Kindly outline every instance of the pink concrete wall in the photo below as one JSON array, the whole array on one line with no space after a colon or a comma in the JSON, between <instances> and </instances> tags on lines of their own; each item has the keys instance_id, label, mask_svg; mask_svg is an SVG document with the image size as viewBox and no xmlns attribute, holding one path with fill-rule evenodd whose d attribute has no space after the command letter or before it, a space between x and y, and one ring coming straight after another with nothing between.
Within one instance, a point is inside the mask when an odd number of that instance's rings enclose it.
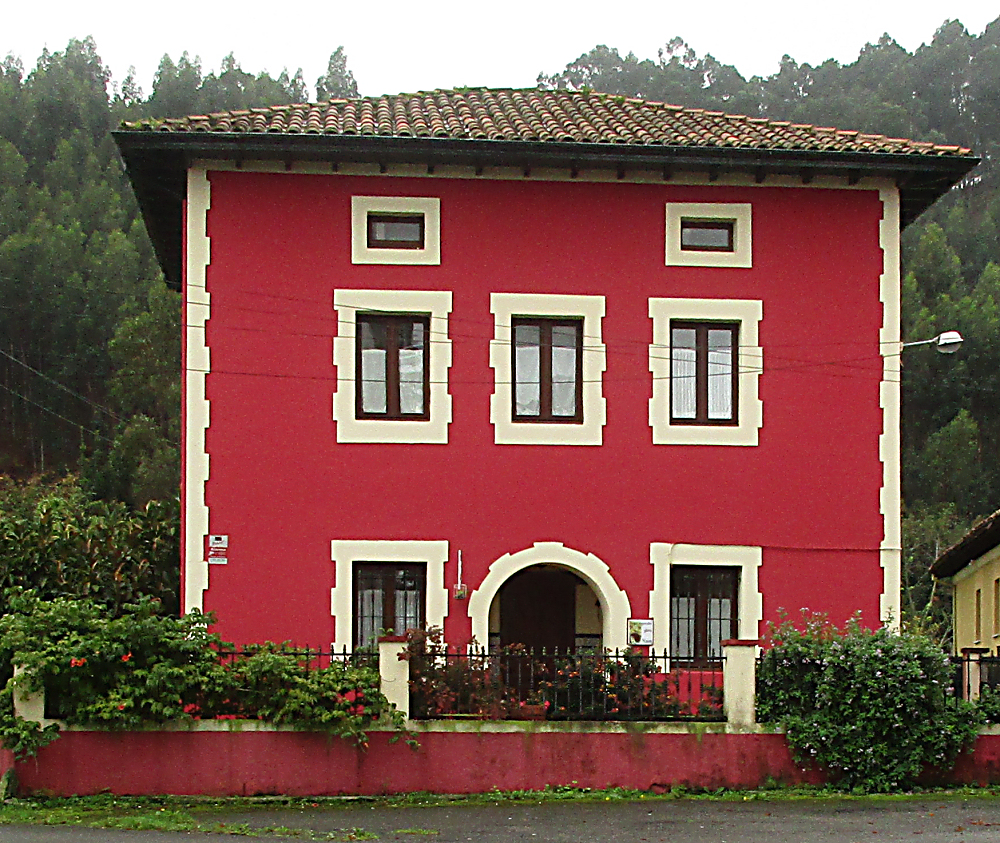
<instances>
[{"instance_id":1,"label":"pink concrete wall","mask_svg":"<svg viewBox=\"0 0 1000 843\"><path fill-rule=\"evenodd\" d=\"M296 795L383 794L416 791L471 793L491 790L538 789L551 784L596 788L623 787L652 790L679 785L695 789L752 788L771 780L787 784L823 782L816 770L804 771L794 763L782 735L736 735L564 733L526 731L522 733L423 733L418 751L401 743L389 744L388 733L373 734L369 750L361 751L346 742L317 734L288 732L153 732L135 733L73 732L65 734L33 758L15 765L22 791L62 795L107 792L124 795L161 794L237 795L274 794ZM949 781L981 784L1000 782L1000 735L980 736L974 753L962 757Z\"/></svg>"}]
</instances>

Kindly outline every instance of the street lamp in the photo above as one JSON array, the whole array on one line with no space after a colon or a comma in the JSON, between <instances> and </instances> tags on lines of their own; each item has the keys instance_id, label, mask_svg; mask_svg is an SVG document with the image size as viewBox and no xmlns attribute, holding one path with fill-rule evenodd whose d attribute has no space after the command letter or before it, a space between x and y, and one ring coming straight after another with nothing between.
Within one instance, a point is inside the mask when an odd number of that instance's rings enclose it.
<instances>
[{"instance_id":1,"label":"street lamp","mask_svg":"<svg viewBox=\"0 0 1000 843\"><path fill-rule=\"evenodd\" d=\"M934 344L938 353L950 354L955 353L963 343L964 339L958 331L945 331L933 338L928 340L908 342L902 344L903 348L914 346L930 344Z\"/></svg>"}]
</instances>

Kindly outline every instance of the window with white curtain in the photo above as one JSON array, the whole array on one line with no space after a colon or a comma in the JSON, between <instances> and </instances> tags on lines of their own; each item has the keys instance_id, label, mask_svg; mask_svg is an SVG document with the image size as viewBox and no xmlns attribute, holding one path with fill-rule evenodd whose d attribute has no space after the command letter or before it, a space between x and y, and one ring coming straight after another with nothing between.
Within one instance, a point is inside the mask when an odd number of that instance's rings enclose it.
<instances>
[{"instance_id":1,"label":"window with white curtain","mask_svg":"<svg viewBox=\"0 0 1000 843\"><path fill-rule=\"evenodd\" d=\"M540 319L518 319L513 320L512 368L514 385L512 417L514 421L583 422L582 382L582 320Z\"/></svg>"},{"instance_id":2,"label":"window with white curtain","mask_svg":"<svg viewBox=\"0 0 1000 843\"><path fill-rule=\"evenodd\" d=\"M671 321L670 334L670 421L677 424L738 425L738 370L739 324L731 323Z\"/></svg>"},{"instance_id":3,"label":"window with white curtain","mask_svg":"<svg viewBox=\"0 0 1000 843\"><path fill-rule=\"evenodd\" d=\"M357 405L356 410L357 418L417 419L428 419L429 380L428 375L428 340L429 316L357 314L357 375L361 387L356 391Z\"/></svg>"},{"instance_id":4,"label":"window with white curtain","mask_svg":"<svg viewBox=\"0 0 1000 843\"><path fill-rule=\"evenodd\" d=\"M401 635L410 629L421 629L424 624L424 597L426 589L426 565L411 563L381 563L359 562L354 565L354 647L372 647L376 642L379 635L391 630L394 634Z\"/></svg>"}]
</instances>

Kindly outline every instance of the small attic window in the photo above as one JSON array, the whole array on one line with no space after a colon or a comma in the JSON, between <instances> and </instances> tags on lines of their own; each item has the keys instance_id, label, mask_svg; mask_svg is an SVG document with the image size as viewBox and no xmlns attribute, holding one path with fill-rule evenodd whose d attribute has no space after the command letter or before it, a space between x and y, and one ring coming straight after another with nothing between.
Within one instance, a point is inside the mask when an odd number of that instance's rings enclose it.
<instances>
[{"instance_id":1,"label":"small attic window","mask_svg":"<svg viewBox=\"0 0 1000 843\"><path fill-rule=\"evenodd\" d=\"M369 249L423 249L425 241L425 214L394 214L370 212L367 217L367 245Z\"/></svg>"},{"instance_id":2,"label":"small attic window","mask_svg":"<svg viewBox=\"0 0 1000 843\"><path fill-rule=\"evenodd\" d=\"M716 267L752 268L752 208L750 203L693 203L680 202L666 204L665 266Z\"/></svg>"},{"instance_id":3,"label":"small attic window","mask_svg":"<svg viewBox=\"0 0 1000 843\"><path fill-rule=\"evenodd\" d=\"M731 253L735 251L735 233L736 221L720 219L698 219L682 218L680 225L680 246L682 251L711 252L727 252Z\"/></svg>"},{"instance_id":4,"label":"small attic window","mask_svg":"<svg viewBox=\"0 0 1000 843\"><path fill-rule=\"evenodd\" d=\"M351 201L351 261L355 264L440 265L440 199L436 197L382 196L352 196Z\"/></svg>"}]
</instances>

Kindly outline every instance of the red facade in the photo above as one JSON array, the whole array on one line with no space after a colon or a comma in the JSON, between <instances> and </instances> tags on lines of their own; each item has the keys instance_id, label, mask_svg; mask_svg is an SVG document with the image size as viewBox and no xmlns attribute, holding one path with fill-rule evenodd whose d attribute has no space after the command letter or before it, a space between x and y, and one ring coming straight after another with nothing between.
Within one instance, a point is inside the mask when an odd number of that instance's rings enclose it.
<instances>
[{"instance_id":1,"label":"red facade","mask_svg":"<svg viewBox=\"0 0 1000 843\"><path fill-rule=\"evenodd\" d=\"M865 623L877 624L888 577L879 560L887 523L899 513L880 511L880 491L887 481L879 437L893 420L879 404L884 365L879 345L887 311L881 298L897 277L879 225L888 217L893 245L899 228L888 208L895 190L798 186L650 183L556 179L287 173L207 169L211 201L205 220L211 255L204 278L212 303L205 333L211 367L204 380L211 421L203 437L210 471L203 490L210 534L229 536L224 564L210 564L201 608L216 613L222 637L239 642L273 640L325 646L336 638L330 590L337 586L332 541L447 541L444 581L427 585L449 588L445 637L458 644L472 635L471 598L497 560L549 541L597 558L627 596L630 617L666 619L670 608L651 606L653 543L760 548L758 586L764 623L808 607L841 621L860 610ZM452 358L446 381L452 412L445 444L339 443L331 402L338 383L332 348L338 329L335 290L451 291L447 328ZM490 406L497 376L490 364L490 342L496 338L490 295L499 293L603 296L601 336L607 355L601 386L607 414L599 445L496 444ZM654 444L650 420L652 322L648 303L655 298L760 301L759 344L764 356L758 383L763 419L754 445ZM440 263L435 265L367 265L352 263L352 196L431 197L440 200ZM741 203L752 207L752 267L665 266L665 207L670 203ZM470 600L453 599L459 549ZM201 376L187 348L188 382ZM188 324L196 311L188 288ZM189 392L188 462L192 459Z\"/></svg>"}]
</instances>

